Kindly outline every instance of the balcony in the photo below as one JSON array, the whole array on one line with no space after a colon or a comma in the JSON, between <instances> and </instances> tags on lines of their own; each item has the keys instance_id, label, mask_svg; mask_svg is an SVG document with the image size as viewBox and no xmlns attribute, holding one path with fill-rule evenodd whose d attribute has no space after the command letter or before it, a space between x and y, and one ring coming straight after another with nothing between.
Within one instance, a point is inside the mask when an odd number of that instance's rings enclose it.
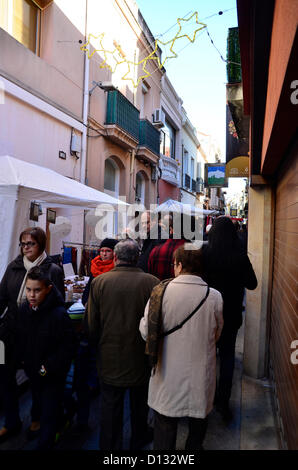
<instances>
[{"instance_id":1,"label":"balcony","mask_svg":"<svg viewBox=\"0 0 298 470\"><path fill-rule=\"evenodd\" d=\"M139 141L139 112L126 97L117 90L108 91L107 103L107 107L105 127L108 138L116 143L126 149L135 149Z\"/></svg>"},{"instance_id":2,"label":"balcony","mask_svg":"<svg viewBox=\"0 0 298 470\"><path fill-rule=\"evenodd\" d=\"M159 160L159 166L162 171L161 178L163 180L175 186L180 186L180 172L178 167L178 163L172 158L162 155L161 156Z\"/></svg>"},{"instance_id":3,"label":"balcony","mask_svg":"<svg viewBox=\"0 0 298 470\"><path fill-rule=\"evenodd\" d=\"M148 120L144 119L139 121L139 145L137 151L136 156L139 160L155 164L157 163L159 158L160 152L160 133Z\"/></svg>"}]
</instances>

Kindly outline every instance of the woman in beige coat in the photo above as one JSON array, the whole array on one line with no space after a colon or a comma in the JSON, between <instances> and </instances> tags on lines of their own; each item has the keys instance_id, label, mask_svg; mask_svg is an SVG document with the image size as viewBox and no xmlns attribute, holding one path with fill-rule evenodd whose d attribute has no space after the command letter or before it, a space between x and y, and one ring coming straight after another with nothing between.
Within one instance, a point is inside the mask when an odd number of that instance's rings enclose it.
<instances>
[{"instance_id":1,"label":"woman in beige coat","mask_svg":"<svg viewBox=\"0 0 298 470\"><path fill-rule=\"evenodd\" d=\"M175 278L166 285L160 305L160 323L152 311L153 293L145 308L145 313L140 323L140 329L143 339L147 340L147 352L152 338L152 331L159 323L161 331L154 338L158 338L160 334L168 332L186 319L190 313L195 312L181 327L158 341L158 357L156 367L152 372L149 385L148 405L155 411L154 442L154 450L175 450L178 418L189 417L189 433L186 444L186 450L201 450L207 427L207 416L212 409L216 385L216 342L219 338L223 325L222 309L223 305L221 294L214 289L208 287L200 276L202 272L202 255L201 250L186 249L183 245L174 252L174 266ZM202 301L200 308L196 309Z\"/></svg>"}]
</instances>

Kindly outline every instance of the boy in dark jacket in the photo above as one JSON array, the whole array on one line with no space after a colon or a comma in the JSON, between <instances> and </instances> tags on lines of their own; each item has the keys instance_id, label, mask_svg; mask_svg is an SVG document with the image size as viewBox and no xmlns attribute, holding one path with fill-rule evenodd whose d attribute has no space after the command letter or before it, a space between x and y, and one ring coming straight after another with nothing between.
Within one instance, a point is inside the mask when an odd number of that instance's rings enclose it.
<instances>
[{"instance_id":1,"label":"boy in dark jacket","mask_svg":"<svg viewBox=\"0 0 298 470\"><path fill-rule=\"evenodd\" d=\"M39 267L33 267L28 274L26 285L26 293L27 301L20 307L17 331L19 358L23 362L25 371L31 383L32 397L32 423L27 437L32 438L38 434L39 438L37 449L50 449L54 444L58 421L59 413L62 403L66 376L76 349L76 337L71 322L65 309L62 297L56 288Z\"/></svg>"}]
</instances>

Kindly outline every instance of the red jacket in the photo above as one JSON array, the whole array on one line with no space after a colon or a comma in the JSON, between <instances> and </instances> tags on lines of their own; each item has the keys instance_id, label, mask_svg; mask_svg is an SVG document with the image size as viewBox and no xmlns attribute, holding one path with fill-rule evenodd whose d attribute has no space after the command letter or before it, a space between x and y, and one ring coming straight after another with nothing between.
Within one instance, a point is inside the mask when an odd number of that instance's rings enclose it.
<instances>
[{"instance_id":1,"label":"red jacket","mask_svg":"<svg viewBox=\"0 0 298 470\"><path fill-rule=\"evenodd\" d=\"M168 239L165 243L154 248L151 252L149 257L148 266L148 272L153 275L162 280L174 277L173 261L173 254L177 248L185 243L185 240L177 239Z\"/></svg>"}]
</instances>

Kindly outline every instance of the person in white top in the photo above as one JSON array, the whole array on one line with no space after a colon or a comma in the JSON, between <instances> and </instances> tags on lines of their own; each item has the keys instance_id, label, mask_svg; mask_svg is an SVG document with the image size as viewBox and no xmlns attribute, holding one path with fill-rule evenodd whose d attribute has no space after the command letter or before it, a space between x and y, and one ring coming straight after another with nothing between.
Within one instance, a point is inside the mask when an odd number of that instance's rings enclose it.
<instances>
[{"instance_id":1,"label":"person in white top","mask_svg":"<svg viewBox=\"0 0 298 470\"><path fill-rule=\"evenodd\" d=\"M184 417L189 417L189 434L185 445L185 450L200 450L206 433L207 425L207 416L212 409L216 386L216 343L220 336L223 326L223 318L222 313L223 303L221 294L216 290L208 287L201 277L203 268L201 249L190 249L185 245L178 248L174 253L174 266L175 278L168 283L163 294L160 311L161 321L156 321L156 316L152 319L152 307L150 310L150 300L155 306L156 302L152 300L153 292L146 306L144 315L140 323L140 331L144 340L149 341L152 336L149 328L161 324L159 335L164 337L158 341L158 357L156 366L152 371L149 385L148 404L154 411L154 450L175 450L178 419ZM174 328L184 322L182 326L169 333ZM186 320L192 312L192 317Z\"/></svg>"}]
</instances>

